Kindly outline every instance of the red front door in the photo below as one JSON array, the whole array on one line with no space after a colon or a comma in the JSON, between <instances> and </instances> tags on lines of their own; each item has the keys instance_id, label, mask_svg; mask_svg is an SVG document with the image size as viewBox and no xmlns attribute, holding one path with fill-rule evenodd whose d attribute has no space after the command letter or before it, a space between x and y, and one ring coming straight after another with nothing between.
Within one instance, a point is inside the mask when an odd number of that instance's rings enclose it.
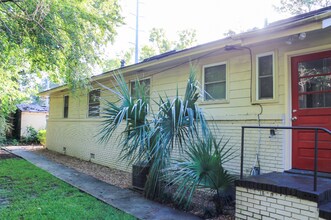
<instances>
[{"instance_id":1,"label":"red front door","mask_svg":"<svg viewBox=\"0 0 331 220\"><path fill-rule=\"evenodd\" d=\"M323 127L331 130L331 51L322 52L295 57L291 58L292 80L292 126L306 126ZM313 170L314 166L314 131L302 131L294 130L292 138L292 167L296 169ZM322 132L318 132L318 171L323 172L331 172L331 136Z\"/></svg>"}]
</instances>

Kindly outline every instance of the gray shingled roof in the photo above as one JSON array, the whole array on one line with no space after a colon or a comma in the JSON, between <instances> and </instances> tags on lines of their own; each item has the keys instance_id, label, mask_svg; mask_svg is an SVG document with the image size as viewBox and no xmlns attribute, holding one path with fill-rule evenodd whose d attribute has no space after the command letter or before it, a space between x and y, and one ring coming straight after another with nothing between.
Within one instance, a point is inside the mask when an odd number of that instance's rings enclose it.
<instances>
[{"instance_id":1,"label":"gray shingled roof","mask_svg":"<svg viewBox=\"0 0 331 220\"><path fill-rule=\"evenodd\" d=\"M23 112L48 112L48 108L46 106L42 106L35 104L20 104L16 105L18 109L22 111Z\"/></svg>"}]
</instances>

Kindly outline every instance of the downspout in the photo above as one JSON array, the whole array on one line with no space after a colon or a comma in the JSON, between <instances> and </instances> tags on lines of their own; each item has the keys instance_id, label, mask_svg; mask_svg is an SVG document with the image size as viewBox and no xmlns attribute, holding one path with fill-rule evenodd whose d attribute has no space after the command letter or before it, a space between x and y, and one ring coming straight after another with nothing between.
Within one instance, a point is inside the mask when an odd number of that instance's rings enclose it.
<instances>
[{"instance_id":1,"label":"downspout","mask_svg":"<svg viewBox=\"0 0 331 220\"><path fill-rule=\"evenodd\" d=\"M261 172L260 166L260 162L259 155L260 157L261 140L261 129L259 129L258 138L258 144L256 150L256 159L253 165L251 170L250 175L254 176L256 175L260 175L260 170ZM255 103L251 105L256 105L260 106L260 112L257 116L258 120L258 124L259 128L261 126L261 122L260 117L261 116L263 112L263 108L261 104L257 103Z\"/></svg>"},{"instance_id":2,"label":"downspout","mask_svg":"<svg viewBox=\"0 0 331 220\"><path fill-rule=\"evenodd\" d=\"M258 124L259 128L261 125L261 120L260 116L261 116L263 112L263 108L261 104L257 103L253 103L253 94L252 90L253 86L253 57L251 48L246 46L242 46L231 45L227 46L225 48L226 51L237 50L247 49L249 51L250 59L250 101L251 105L259 105L260 107L260 112L257 116ZM260 162L259 155L260 157L261 139L261 129L259 129L258 146L257 144L256 151L256 159L253 165L251 170L250 175L259 175L260 173Z\"/></svg>"}]
</instances>

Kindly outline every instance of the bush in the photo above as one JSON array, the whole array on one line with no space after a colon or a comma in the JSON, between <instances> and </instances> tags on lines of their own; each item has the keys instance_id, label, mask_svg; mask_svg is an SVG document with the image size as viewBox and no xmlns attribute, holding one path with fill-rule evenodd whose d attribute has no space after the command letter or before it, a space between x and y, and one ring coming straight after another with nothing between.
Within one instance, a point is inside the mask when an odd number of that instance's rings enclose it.
<instances>
[{"instance_id":1,"label":"bush","mask_svg":"<svg viewBox=\"0 0 331 220\"><path fill-rule=\"evenodd\" d=\"M38 140L40 143L40 145L41 143L44 147L46 143L46 130L44 129L40 130L39 129L37 136Z\"/></svg>"},{"instance_id":2,"label":"bush","mask_svg":"<svg viewBox=\"0 0 331 220\"><path fill-rule=\"evenodd\" d=\"M38 141L37 135L38 133L35 128L31 127L33 126L28 126L27 129L27 135L24 137L23 142L30 144L31 143L37 143Z\"/></svg>"},{"instance_id":3,"label":"bush","mask_svg":"<svg viewBox=\"0 0 331 220\"><path fill-rule=\"evenodd\" d=\"M7 141L7 145L17 146L21 143L16 139L11 139Z\"/></svg>"}]
</instances>

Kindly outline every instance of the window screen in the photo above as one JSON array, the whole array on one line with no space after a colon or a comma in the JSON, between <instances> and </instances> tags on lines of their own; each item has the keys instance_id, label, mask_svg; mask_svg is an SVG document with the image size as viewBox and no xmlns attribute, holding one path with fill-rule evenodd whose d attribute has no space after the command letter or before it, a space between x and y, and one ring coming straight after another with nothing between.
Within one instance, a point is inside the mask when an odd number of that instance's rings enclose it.
<instances>
[{"instance_id":1,"label":"window screen","mask_svg":"<svg viewBox=\"0 0 331 220\"><path fill-rule=\"evenodd\" d=\"M100 115L100 90L94 90L90 92L89 93L89 103L88 116L91 117L96 117Z\"/></svg>"},{"instance_id":2,"label":"window screen","mask_svg":"<svg viewBox=\"0 0 331 220\"><path fill-rule=\"evenodd\" d=\"M258 57L258 99L272 99L273 97L273 79L273 55L269 55L265 56L262 56Z\"/></svg>"},{"instance_id":3,"label":"window screen","mask_svg":"<svg viewBox=\"0 0 331 220\"><path fill-rule=\"evenodd\" d=\"M204 87L205 93L204 100L218 100L225 99L226 97L226 64L221 64L223 65L218 65L207 67L204 68Z\"/></svg>"},{"instance_id":4,"label":"window screen","mask_svg":"<svg viewBox=\"0 0 331 220\"><path fill-rule=\"evenodd\" d=\"M63 116L64 118L68 118L69 103L69 96L64 96L64 109L63 113L64 111Z\"/></svg>"}]
</instances>

